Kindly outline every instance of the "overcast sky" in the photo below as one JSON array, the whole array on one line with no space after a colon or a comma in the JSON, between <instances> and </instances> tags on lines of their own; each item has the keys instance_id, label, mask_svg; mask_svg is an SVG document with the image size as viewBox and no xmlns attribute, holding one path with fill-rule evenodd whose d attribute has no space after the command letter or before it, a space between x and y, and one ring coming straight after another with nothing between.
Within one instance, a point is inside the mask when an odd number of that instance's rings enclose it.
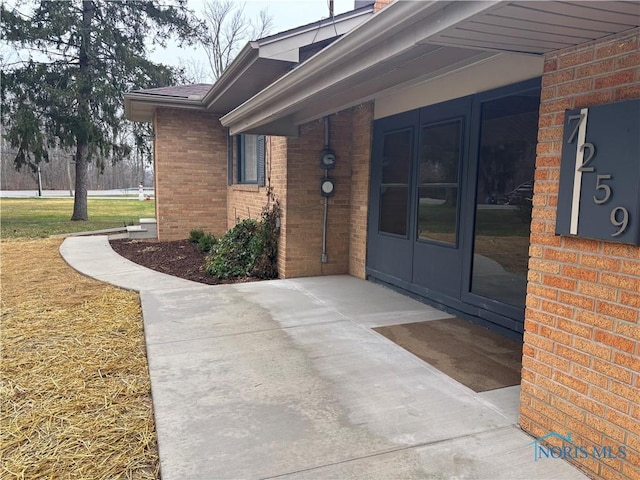
<instances>
[{"instance_id":1,"label":"overcast sky","mask_svg":"<svg viewBox=\"0 0 640 480\"><path fill-rule=\"evenodd\" d=\"M271 32L273 34L299 26L317 21L329 17L329 0L245 0L245 14L254 20L262 9L266 9L273 20L273 28ZM195 48L180 48L175 45L171 45L166 49L158 49L151 54L151 60L177 66L181 64L180 60L194 58L206 63L206 57L201 47ZM354 0L334 0L334 11L336 15L354 9ZM205 0L189 0L189 5L197 14L202 11L202 6ZM242 0L234 0L240 4Z\"/></svg>"}]
</instances>

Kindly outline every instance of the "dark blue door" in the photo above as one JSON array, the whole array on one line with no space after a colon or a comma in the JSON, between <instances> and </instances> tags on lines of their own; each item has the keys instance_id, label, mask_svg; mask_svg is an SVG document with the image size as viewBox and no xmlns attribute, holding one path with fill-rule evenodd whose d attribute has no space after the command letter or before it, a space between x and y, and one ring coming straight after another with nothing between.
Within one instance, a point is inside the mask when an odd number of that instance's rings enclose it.
<instances>
[{"instance_id":1,"label":"dark blue door","mask_svg":"<svg viewBox=\"0 0 640 480\"><path fill-rule=\"evenodd\" d=\"M384 277L385 281L401 286L407 286L412 280L413 246L413 224L414 208L412 203L413 193L413 173L415 162L418 112L410 112L375 122L374 136L368 234L369 242L367 264L369 269Z\"/></svg>"},{"instance_id":2,"label":"dark blue door","mask_svg":"<svg viewBox=\"0 0 640 480\"><path fill-rule=\"evenodd\" d=\"M461 195L466 189L463 172L464 160L467 151L465 139L469 124L471 102L469 97L444 104L421 109L418 142L418 153L415 164L415 187L412 202L415 206L413 222L413 267L412 284L428 289L431 297L438 300L441 294L460 299L463 277L463 255L465 240L461 232Z\"/></svg>"},{"instance_id":3,"label":"dark blue door","mask_svg":"<svg viewBox=\"0 0 640 480\"><path fill-rule=\"evenodd\" d=\"M473 317L497 330L515 337L522 335L533 187L538 113L540 98L540 80L529 81L376 120L374 125L368 234L367 276L401 288L462 315Z\"/></svg>"}]
</instances>

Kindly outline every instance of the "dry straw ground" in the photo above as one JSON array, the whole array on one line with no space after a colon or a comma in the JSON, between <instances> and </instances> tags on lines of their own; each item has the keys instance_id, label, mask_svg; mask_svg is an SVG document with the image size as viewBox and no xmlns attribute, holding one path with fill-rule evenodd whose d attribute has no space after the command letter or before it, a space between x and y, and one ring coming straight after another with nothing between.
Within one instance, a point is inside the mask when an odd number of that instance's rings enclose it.
<instances>
[{"instance_id":1,"label":"dry straw ground","mask_svg":"<svg viewBox=\"0 0 640 480\"><path fill-rule=\"evenodd\" d=\"M0 242L2 300L0 400L2 406L0 432L1 479L113 479L128 478L143 479L158 478L159 467L140 307L137 294L121 290L84 277L73 270L58 255L59 240L13 240Z\"/></svg>"}]
</instances>

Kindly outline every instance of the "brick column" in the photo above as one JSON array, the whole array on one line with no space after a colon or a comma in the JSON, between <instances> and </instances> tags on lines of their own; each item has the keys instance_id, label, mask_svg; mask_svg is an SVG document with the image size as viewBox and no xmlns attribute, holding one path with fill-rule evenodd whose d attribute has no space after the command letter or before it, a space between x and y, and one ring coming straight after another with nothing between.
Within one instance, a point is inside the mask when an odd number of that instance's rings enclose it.
<instances>
[{"instance_id":1,"label":"brick column","mask_svg":"<svg viewBox=\"0 0 640 480\"><path fill-rule=\"evenodd\" d=\"M353 108L352 130L351 178L350 183L351 194L350 199L349 266L349 274L364 279L365 275L367 244L367 233L369 189L373 118L373 103L368 103Z\"/></svg>"},{"instance_id":2,"label":"brick column","mask_svg":"<svg viewBox=\"0 0 640 480\"><path fill-rule=\"evenodd\" d=\"M538 437L554 431L564 435L571 433L574 444L588 448L610 446L615 453L620 445L626 448L626 458L597 458L571 459L592 477L604 479L639 479L640 473L640 247L554 235L564 116L564 110L640 98L640 33L637 29L615 37L547 55L543 74L531 234L528 293L526 305L520 419L522 428Z\"/></svg>"}]
</instances>

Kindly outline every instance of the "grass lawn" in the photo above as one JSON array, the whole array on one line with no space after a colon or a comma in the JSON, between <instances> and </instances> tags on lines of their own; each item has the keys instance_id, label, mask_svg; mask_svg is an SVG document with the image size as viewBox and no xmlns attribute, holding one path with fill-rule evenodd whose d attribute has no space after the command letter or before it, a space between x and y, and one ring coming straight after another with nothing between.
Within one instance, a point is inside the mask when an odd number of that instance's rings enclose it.
<instances>
[{"instance_id":1,"label":"grass lawn","mask_svg":"<svg viewBox=\"0 0 640 480\"><path fill-rule=\"evenodd\" d=\"M478 210L476 215L475 248L474 253L481 254L498 262L509 272L526 277L528 266L529 233L530 225L528 221L523 221L522 213L516 209L487 208ZM456 208L442 205L430 206L420 205L420 233L422 237L449 243L455 242L454 230L456 223Z\"/></svg>"},{"instance_id":2,"label":"grass lawn","mask_svg":"<svg viewBox=\"0 0 640 480\"><path fill-rule=\"evenodd\" d=\"M124 199L120 198L108 199L88 199L89 221L70 221L73 210L73 198L43 198L15 199L1 198L0 203L0 234L2 238L40 238L58 234L114 228L137 223L139 218L155 216L154 201L139 201L135 199Z\"/></svg>"},{"instance_id":3,"label":"grass lawn","mask_svg":"<svg viewBox=\"0 0 640 480\"><path fill-rule=\"evenodd\" d=\"M522 236L528 238L530 225L528 221L523 221L521 214L517 209L490 209L481 209L477 211L476 220L476 227L478 235L493 236ZM453 233L456 223L456 208L443 205L420 205L419 229L423 232L444 233Z\"/></svg>"}]
</instances>

